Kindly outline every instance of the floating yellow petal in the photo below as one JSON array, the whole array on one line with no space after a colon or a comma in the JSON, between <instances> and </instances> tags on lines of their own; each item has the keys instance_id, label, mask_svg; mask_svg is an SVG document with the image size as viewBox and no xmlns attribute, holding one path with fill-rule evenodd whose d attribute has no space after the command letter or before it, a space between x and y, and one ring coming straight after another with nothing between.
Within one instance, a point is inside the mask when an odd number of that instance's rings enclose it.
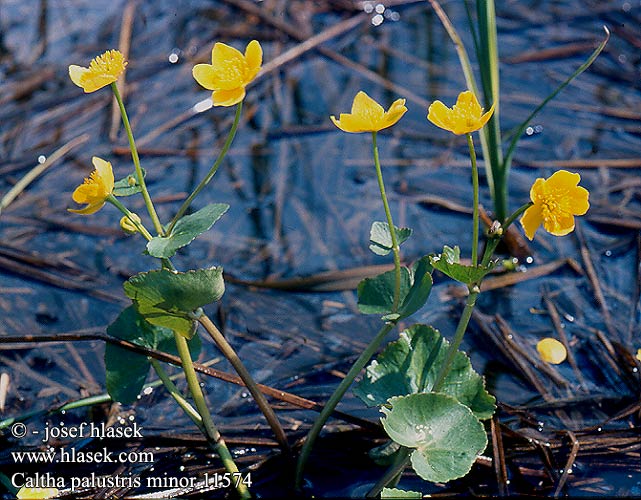
<instances>
[{"instance_id":1,"label":"floating yellow petal","mask_svg":"<svg viewBox=\"0 0 641 500\"><path fill-rule=\"evenodd\" d=\"M456 104L452 108L448 108L442 102L437 100L430 105L428 111L428 120L437 126L458 135L469 133L479 130L485 125L494 111L494 103L488 111L484 113L475 95L469 91L464 91L459 94Z\"/></svg>"},{"instance_id":2,"label":"floating yellow petal","mask_svg":"<svg viewBox=\"0 0 641 500\"><path fill-rule=\"evenodd\" d=\"M405 106L405 99L398 99L392 103L388 111L385 111L383 107L370 97L364 91L360 91L354 98L350 114L341 114L337 120L334 116L330 117L332 121L337 127L343 131L351 133L368 132L376 132L393 125L400 120L407 110Z\"/></svg>"},{"instance_id":3,"label":"floating yellow petal","mask_svg":"<svg viewBox=\"0 0 641 500\"><path fill-rule=\"evenodd\" d=\"M589 192L584 188L578 185L581 179L579 173L572 173L561 169L547 179L537 178L530 191L530 197L533 205L526 210L520 221L528 238L532 240L538 227L542 224L545 230L556 236L563 236L573 231L575 226L574 216L585 214L589 208Z\"/></svg>"},{"instance_id":4,"label":"floating yellow petal","mask_svg":"<svg viewBox=\"0 0 641 500\"><path fill-rule=\"evenodd\" d=\"M542 360L551 364L559 364L566 360L567 354L565 346L557 340L552 338L545 338L538 342L536 347Z\"/></svg>"},{"instance_id":5,"label":"floating yellow petal","mask_svg":"<svg viewBox=\"0 0 641 500\"><path fill-rule=\"evenodd\" d=\"M110 163L98 157L93 157L92 160L95 169L73 193L72 198L76 203L88 205L82 209L67 209L71 212L86 215L95 213L104 205L107 198L112 192L114 188L114 174Z\"/></svg>"},{"instance_id":6,"label":"floating yellow petal","mask_svg":"<svg viewBox=\"0 0 641 500\"><path fill-rule=\"evenodd\" d=\"M236 49L223 43L217 42L212 49L212 64L197 64L192 71L193 76L198 83L205 88L212 91L212 101L215 106L231 106L243 100L245 96L245 88L256 76L261 68L262 60L262 49L258 41L252 40L246 47L244 55Z\"/></svg>"},{"instance_id":7,"label":"floating yellow petal","mask_svg":"<svg viewBox=\"0 0 641 500\"><path fill-rule=\"evenodd\" d=\"M641 348L637 350L636 359L640 361L641 361Z\"/></svg>"},{"instance_id":8,"label":"floating yellow petal","mask_svg":"<svg viewBox=\"0 0 641 500\"><path fill-rule=\"evenodd\" d=\"M55 488L30 488L22 487L16 494L17 499L24 500L39 500L55 498L59 495L59 490Z\"/></svg>"},{"instance_id":9,"label":"floating yellow petal","mask_svg":"<svg viewBox=\"0 0 641 500\"><path fill-rule=\"evenodd\" d=\"M69 75L71 79L77 86L82 87L85 93L90 93L100 89L116 81L123 72L127 64L122 53L116 50L109 50L92 60L88 68L75 65L69 65Z\"/></svg>"}]
</instances>

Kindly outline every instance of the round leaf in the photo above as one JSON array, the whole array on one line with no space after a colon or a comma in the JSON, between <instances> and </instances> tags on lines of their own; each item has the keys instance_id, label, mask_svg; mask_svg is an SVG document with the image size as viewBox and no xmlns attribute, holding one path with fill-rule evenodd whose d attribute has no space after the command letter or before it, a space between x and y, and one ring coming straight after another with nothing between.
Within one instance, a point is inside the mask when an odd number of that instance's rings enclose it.
<instances>
[{"instance_id":1,"label":"round leaf","mask_svg":"<svg viewBox=\"0 0 641 500\"><path fill-rule=\"evenodd\" d=\"M487 436L483 426L467 407L461 404L451 397L440 393L429 393L390 398L391 409L383 407L381 411L386 415L381 419L388 436L401 445L415 449L411 456L411 463L418 475L424 479L433 482L446 482L463 476L468 473L477 457L487 446Z\"/></svg>"}]
</instances>

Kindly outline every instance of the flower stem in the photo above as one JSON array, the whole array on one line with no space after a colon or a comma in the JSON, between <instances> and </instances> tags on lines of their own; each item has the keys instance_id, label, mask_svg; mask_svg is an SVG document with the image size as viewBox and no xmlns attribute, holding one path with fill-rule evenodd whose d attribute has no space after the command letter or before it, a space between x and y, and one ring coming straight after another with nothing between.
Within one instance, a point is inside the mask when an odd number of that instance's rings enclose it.
<instances>
[{"instance_id":1,"label":"flower stem","mask_svg":"<svg viewBox=\"0 0 641 500\"><path fill-rule=\"evenodd\" d=\"M478 264L479 228L479 183L477 161L473 140L471 133L466 134L469 149L472 168L473 200L473 226L472 249L472 265L475 266Z\"/></svg>"},{"instance_id":2,"label":"flower stem","mask_svg":"<svg viewBox=\"0 0 641 500\"><path fill-rule=\"evenodd\" d=\"M372 134L374 160L379 188L386 216L391 239L395 270L395 280L392 313L397 312L400 299L401 273L400 254L400 249L397 241L396 232L388 202L386 195L380 162L377 144L377 133L375 130Z\"/></svg>"},{"instance_id":3,"label":"flower stem","mask_svg":"<svg viewBox=\"0 0 641 500\"><path fill-rule=\"evenodd\" d=\"M202 419L200 415L186 399L182 395L176 386L170 378L158 360L154 358L149 358L150 362L156 373L168 391L179 405L190 418L203 434L207 435L203 426Z\"/></svg>"},{"instance_id":4,"label":"flower stem","mask_svg":"<svg viewBox=\"0 0 641 500\"><path fill-rule=\"evenodd\" d=\"M511 215L505 221L502 225L503 229L505 230L522 214L530 207L533 206L534 203L530 201L520 207Z\"/></svg>"},{"instance_id":5,"label":"flower stem","mask_svg":"<svg viewBox=\"0 0 641 500\"><path fill-rule=\"evenodd\" d=\"M302 483L305 466L310 453L315 441L327 420L334 410L353 381L377 350L382 342L395 325L395 322L387 322L381 329L355 362L323 408L306 437L305 442L303 446L297 463L295 484L296 488L300 490Z\"/></svg>"},{"instance_id":6,"label":"flower stem","mask_svg":"<svg viewBox=\"0 0 641 500\"><path fill-rule=\"evenodd\" d=\"M194 199L199 193L211 180L217 171L231 145L237 130L241 114L243 101L238 103L233 123L222 149L217 159L207 174L183 203L176 214L171 221L166 233L170 235L175 225L188 209Z\"/></svg>"},{"instance_id":7,"label":"flower stem","mask_svg":"<svg viewBox=\"0 0 641 500\"><path fill-rule=\"evenodd\" d=\"M238 473L239 471L227 446L215 425L213 421L205 400L202 390L196 375L186 339L178 333L174 332L175 339L177 348L188 385L198 411L202 419L202 423L209 440L214 443L213 447L221 459L226 470L233 475ZM240 480L236 486L237 492L242 499L252 498L246 485Z\"/></svg>"},{"instance_id":8,"label":"flower stem","mask_svg":"<svg viewBox=\"0 0 641 500\"><path fill-rule=\"evenodd\" d=\"M138 153L130 124L122 98L115 82L110 85L119 106L122 119L128 138L138 183L140 185L143 198L149 214L151 218L156 232L160 235L164 234L162 226L156 212L145 182Z\"/></svg>"},{"instance_id":9,"label":"flower stem","mask_svg":"<svg viewBox=\"0 0 641 500\"><path fill-rule=\"evenodd\" d=\"M291 450L284 431L272 408L267 401L264 395L240 359L235 351L208 316L202 314L197 318L200 323L210 335L220 350L226 358L232 365L245 384L270 425L281 448L286 454L291 454Z\"/></svg>"},{"instance_id":10,"label":"flower stem","mask_svg":"<svg viewBox=\"0 0 641 500\"><path fill-rule=\"evenodd\" d=\"M143 237L148 241L153 238L149 231L145 228L143 224L133 217L134 214L127 209L116 197L111 194L107 197L106 201L112 204L121 211L138 230Z\"/></svg>"},{"instance_id":11,"label":"flower stem","mask_svg":"<svg viewBox=\"0 0 641 500\"><path fill-rule=\"evenodd\" d=\"M397 479L405 468L410 458L410 453L414 451L404 446L401 446L396 455L392 463L384 474L370 490L367 494L365 498L377 498L382 490Z\"/></svg>"}]
</instances>

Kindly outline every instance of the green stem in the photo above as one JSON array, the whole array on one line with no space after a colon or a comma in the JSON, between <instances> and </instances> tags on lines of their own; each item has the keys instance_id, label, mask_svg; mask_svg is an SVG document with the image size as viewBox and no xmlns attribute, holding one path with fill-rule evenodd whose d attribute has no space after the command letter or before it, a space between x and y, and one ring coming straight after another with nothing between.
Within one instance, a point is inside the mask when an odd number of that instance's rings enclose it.
<instances>
[{"instance_id":1,"label":"green stem","mask_svg":"<svg viewBox=\"0 0 641 500\"><path fill-rule=\"evenodd\" d=\"M127 209L116 197L110 194L107 198L106 201L112 204L121 211L138 230L143 237L149 241L153 238L152 236L142 223L138 221L135 217L133 217L134 214Z\"/></svg>"},{"instance_id":2,"label":"green stem","mask_svg":"<svg viewBox=\"0 0 641 500\"><path fill-rule=\"evenodd\" d=\"M155 229L158 234L162 236L164 234L162 226L156 212L145 182L138 153L130 124L122 98L115 82L110 85L119 106L122 119L128 138L138 183L140 185L143 198L149 214L151 218Z\"/></svg>"},{"instance_id":3,"label":"green stem","mask_svg":"<svg viewBox=\"0 0 641 500\"><path fill-rule=\"evenodd\" d=\"M198 412L193 407L182 395L178 389L159 362L159 361L154 358L149 358L152 366L167 390L178 404L190 418L203 434L206 434L205 429L202 422L202 418Z\"/></svg>"},{"instance_id":4,"label":"green stem","mask_svg":"<svg viewBox=\"0 0 641 500\"><path fill-rule=\"evenodd\" d=\"M502 225L504 231L522 214L529 208L535 204L531 201L518 208L509 218L508 217Z\"/></svg>"},{"instance_id":5,"label":"green stem","mask_svg":"<svg viewBox=\"0 0 641 500\"><path fill-rule=\"evenodd\" d=\"M214 423L208 408L194 368L186 339L179 334L174 332L175 339L177 348L188 385L198 411L202 419L203 426L209 439L214 443L214 448L221 459L225 468L232 476L238 473L239 471L227 446ZM245 484L240 480L236 486L239 496L243 499L252 498Z\"/></svg>"},{"instance_id":6,"label":"green stem","mask_svg":"<svg viewBox=\"0 0 641 500\"><path fill-rule=\"evenodd\" d=\"M397 479L405 468L410 458L410 453L414 451L404 446L401 446L396 455L393 462L377 482L366 495L367 498L376 498L380 494L382 490Z\"/></svg>"},{"instance_id":7,"label":"green stem","mask_svg":"<svg viewBox=\"0 0 641 500\"><path fill-rule=\"evenodd\" d=\"M397 240L396 232L388 202L386 195L380 162L377 144L377 132L373 131L372 134L374 160L378 184L385 212L391 239L395 270L395 280L393 302L391 313L397 312L400 299L401 273L400 250Z\"/></svg>"},{"instance_id":8,"label":"green stem","mask_svg":"<svg viewBox=\"0 0 641 500\"><path fill-rule=\"evenodd\" d=\"M242 362L233 348L228 342L209 317L203 314L197 318L200 323L210 335L220 350L226 358L232 365L245 384L248 389L267 420L273 432L283 451L288 454L292 453L285 433L281 425L272 408L267 401L264 395Z\"/></svg>"},{"instance_id":9,"label":"green stem","mask_svg":"<svg viewBox=\"0 0 641 500\"><path fill-rule=\"evenodd\" d=\"M176 214L173 218L168 227L167 234L170 234L178 220L182 217L189 207L194 199L204 187L208 184L215 174L226 155L231 145L236 133L240 119L243 101L240 101L237 106L233 124L229 132L228 136L218 157L206 176L205 176L194 190L183 203Z\"/></svg>"},{"instance_id":10,"label":"green stem","mask_svg":"<svg viewBox=\"0 0 641 500\"><path fill-rule=\"evenodd\" d=\"M444 362L433 386L430 392L439 392L450 369L455 355L462 341L471 317L479 291L471 291L468 296L464 310L459 320L453 339L451 343Z\"/></svg>"},{"instance_id":11,"label":"green stem","mask_svg":"<svg viewBox=\"0 0 641 500\"><path fill-rule=\"evenodd\" d=\"M473 140L471 133L466 134L469 149L472 168L473 198L473 226L472 249L472 265L476 266L478 263L479 225L479 183L477 161Z\"/></svg>"},{"instance_id":12,"label":"green stem","mask_svg":"<svg viewBox=\"0 0 641 500\"><path fill-rule=\"evenodd\" d=\"M296 488L300 490L302 483L304 470L310 453L315 441L327 420L334 410L353 381L377 350L382 342L395 325L393 321L384 325L353 365L327 402L308 433L301 451L297 464L295 484Z\"/></svg>"}]
</instances>

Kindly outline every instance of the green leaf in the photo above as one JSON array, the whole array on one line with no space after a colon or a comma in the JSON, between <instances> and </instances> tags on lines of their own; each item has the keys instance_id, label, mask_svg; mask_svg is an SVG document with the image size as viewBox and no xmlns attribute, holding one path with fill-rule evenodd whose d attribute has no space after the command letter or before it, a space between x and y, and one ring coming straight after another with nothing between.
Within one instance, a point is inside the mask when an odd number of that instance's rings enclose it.
<instances>
[{"instance_id":1,"label":"green leaf","mask_svg":"<svg viewBox=\"0 0 641 500\"><path fill-rule=\"evenodd\" d=\"M460 264L460 250L458 246L452 248L445 246L441 255L430 256L430 262L433 267L453 279L467 285L478 284L488 272L492 269L493 265L485 266L478 265L476 266L469 266Z\"/></svg>"},{"instance_id":2,"label":"green leaf","mask_svg":"<svg viewBox=\"0 0 641 500\"><path fill-rule=\"evenodd\" d=\"M380 314L387 315L392 313L392 309L394 297L395 281L395 271L388 271L372 278L366 278L360 282L357 289L358 297L358 307L361 312L365 314ZM407 268L401 267L401 276L400 297L399 304L402 304L411 287L410 273Z\"/></svg>"},{"instance_id":3,"label":"green leaf","mask_svg":"<svg viewBox=\"0 0 641 500\"><path fill-rule=\"evenodd\" d=\"M140 354L114 344L107 343L105 349L106 383L108 393L113 400L126 404L134 402L142 389L148 374L150 363L147 356ZM121 312L117 319L106 329L108 335L151 349L177 355L177 351L173 331L169 329L153 325L146 321L136 310L134 306L129 306ZM199 336L195 336L189 343L190 352L193 358L198 357L202 346Z\"/></svg>"},{"instance_id":4,"label":"green leaf","mask_svg":"<svg viewBox=\"0 0 641 500\"><path fill-rule=\"evenodd\" d=\"M396 488L388 488L384 487L381 493L381 499L419 499L423 498L422 492L418 492L409 490L403 490Z\"/></svg>"},{"instance_id":5,"label":"green leaf","mask_svg":"<svg viewBox=\"0 0 641 500\"><path fill-rule=\"evenodd\" d=\"M477 457L487 446L487 436L483 426L468 408L449 396L439 393L429 393L390 398L391 408L381 407L385 417L381 419L384 429L393 440L403 446L416 449L411 456L411 462L414 469L421 478L433 482L445 482L462 477L468 473Z\"/></svg>"},{"instance_id":6,"label":"green leaf","mask_svg":"<svg viewBox=\"0 0 641 500\"><path fill-rule=\"evenodd\" d=\"M370 231L370 243L369 248L376 254L382 256L388 255L393 248L393 247L391 234L388 223L375 221L372 224ZM395 226L396 239L399 246L410 237L412 233L412 229L408 228L399 228Z\"/></svg>"},{"instance_id":7,"label":"green leaf","mask_svg":"<svg viewBox=\"0 0 641 500\"><path fill-rule=\"evenodd\" d=\"M369 406L384 405L390 397L430 392L445 361L450 343L435 329L426 325L416 324L401 333L399 340L389 343L382 353L366 368L365 376L354 389L355 394ZM495 398L485 390L483 378L474 371L466 354L458 351L455 355L449 372L444 381L441 392L453 397L464 405L469 407L478 419L490 418L495 408Z\"/></svg>"},{"instance_id":8,"label":"green leaf","mask_svg":"<svg viewBox=\"0 0 641 500\"><path fill-rule=\"evenodd\" d=\"M124 283L124 289L127 296L133 300L139 313L149 322L155 325L169 328L188 338L192 337L195 331L195 325L192 315L193 311L205 305L219 300L224 292L224 283L221 266L212 268L195 270L182 273L162 269L139 274L131 278Z\"/></svg>"},{"instance_id":9,"label":"green leaf","mask_svg":"<svg viewBox=\"0 0 641 500\"><path fill-rule=\"evenodd\" d=\"M113 191L112 192L113 195L119 197L130 196L141 192L141 188L138 183L136 174L132 173L127 176L126 177L115 182ZM142 169L143 177L145 177L146 172Z\"/></svg>"},{"instance_id":10,"label":"green leaf","mask_svg":"<svg viewBox=\"0 0 641 500\"><path fill-rule=\"evenodd\" d=\"M421 309L426 302L430 294L433 283L431 273L433 268L430 262L429 256L425 256L414 263L412 270L411 277L412 284L410 290L403 300L398 312L401 318L407 317Z\"/></svg>"},{"instance_id":11,"label":"green leaf","mask_svg":"<svg viewBox=\"0 0 641 500\"><path fill-rule=\"evenodd\" d=\"M194 213L183 217L175 224L171 234L165 237L155 237L147 243L147 251L151 256L159 258L169 258L173 256L178 249L186 246L198 236L210 229L217 220L229 209L229 205L220 203L208 205Z\"/></svg>"}]
</instances>

